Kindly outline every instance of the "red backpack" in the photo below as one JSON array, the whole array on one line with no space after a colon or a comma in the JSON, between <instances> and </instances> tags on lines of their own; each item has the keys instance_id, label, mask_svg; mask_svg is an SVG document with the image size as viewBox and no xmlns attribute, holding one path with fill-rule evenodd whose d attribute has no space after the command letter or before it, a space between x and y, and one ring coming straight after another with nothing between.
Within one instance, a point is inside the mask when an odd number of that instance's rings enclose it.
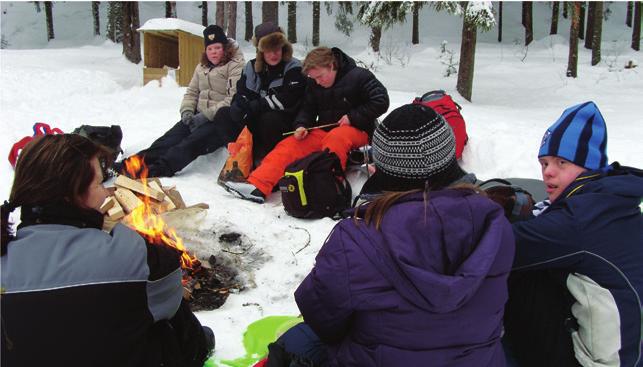
<instances>
[{"instance_id":1,"label":"red backpack","mask_svg":"<svg viewBox=\"0 0 643 367\"><path fill-rule=\"evenodd\" d=\"M421 97L416 97L413 101L414 104L421 104L431 108L444 117L444 118L451 127L455 136L456 144L456 158L461 159L463 150L468 140L468 136L466 132L466 124L460 112L461 108L444 90L435 90L426 93Z\"/></svg>"}]
</instances>

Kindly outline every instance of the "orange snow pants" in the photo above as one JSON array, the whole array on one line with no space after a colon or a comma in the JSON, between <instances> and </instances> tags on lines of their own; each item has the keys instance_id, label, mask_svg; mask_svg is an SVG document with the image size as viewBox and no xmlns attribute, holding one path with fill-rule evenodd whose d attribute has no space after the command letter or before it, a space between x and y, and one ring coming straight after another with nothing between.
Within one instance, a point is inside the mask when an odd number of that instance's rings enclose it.
<instances>
[{"instance_id":1,"label":"orange snow pants","mask_svg":"<svg viewBox=\"0 0 643 367\"><path fill-rule=\"evenodd\" d=\"M351 150L368 144L368 133L351 126L339 126L327 132L320 129L310 130L308 135L302 140L298 140L291 136L281 141L263 160L260 166L251 173L247 181L256 187L267 197L271 194L273 188L284 174L286 167L293 162L314 152L323 150L327 148L332 152L336 153L339 158L343 168L345 168L348 154Z\"/></svg>"}]
</instances>

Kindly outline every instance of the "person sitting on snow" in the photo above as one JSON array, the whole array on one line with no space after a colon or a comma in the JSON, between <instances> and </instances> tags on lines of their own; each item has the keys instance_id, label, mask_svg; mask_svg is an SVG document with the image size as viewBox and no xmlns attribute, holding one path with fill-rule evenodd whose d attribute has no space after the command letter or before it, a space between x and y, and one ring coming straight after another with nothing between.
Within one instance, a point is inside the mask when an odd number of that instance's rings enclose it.
<instances>
[{"instance_id":1,"label":"person sitting on snow","mask_svg":"<svg viewBox=\"0 0 643 367\"><path fill-rule=\"evenodd\" d=\"M99 161L108 153L88 139L76 134L61 134L37 137L27 145L18 160L9 200L1 206L1 297L2 339L1 366L178 366L201 367L214 347L214 335L211 329L202 327L183 299L181 253L172 248L148 243L136 232L120 223L109 233L102 231L104 216L99 210L109 192L103 185L102 170ZM20 207L20 223L14 236L10 231L9 214Z\"/></svg>"},{"instance_id":2,"label":"person sitting on snow","mask_svg":"<svg viewBox=\"0 0 643 367\"><path fill-rule=\"evenodd\" d=\"M288 366L289 360L299 361L289 366L447 366L504 366L505 360L501 342L503 311L507 296L507 280L513 260L514 242L510 224L504 216L504 211L472 185L462 182L465 174L456 161L454 133L444 119L426 106L409 104L393 110L376 129L373 139L373 157L378 169L376 174L387 192L354 212L352 218L344 219L337 224L318 253L314 267L295 292L295 299L305 322L294 326L269 347L268 366Z\"/></svg>"},{"instance_id":3,"label":"person sitting on snow","mask_svg":"<svg viewBox=\"0 0 643 367\"><path fill-rule=\"evenodd\" d=\"M148 177L169 177L181 170L199 156L210 153L236 139L244 125L231 119L229 106L236 91L236 85L241 75L245 59L235 40L228 38L218 25L210 25L203 31L205 50L189 84L180 107L181 120L148 148L138 152L137 156L142 157L149 170ZM120 162L116 170L126 174Z\"/></svg>"},{"instance_id":4,"label":"person sitting on snow","mask_svg":"<svg viewBox=\"0 0 643 367\"><path fill-rule=\"evenodd\" d=\"M375 120L388 110L389 104L389 97L386 89L376 77L368 70L357 66L354 60L337 48L319 47L311 51L304 60L303 72L309 77L303 105L294 122L295 134L283 140L265 157L260 166L251 173L246 182L225 182L225 188L242 198L256 202L263 203L283 175L286 167L291 163L316 151L328 149L339 157L342 167L346 166L347 157L350 150L366 145L375 127ZM331 123L338 124L334 126L309 130L317 126L325 125Z\"/></svg>"},{"instance_id":5,"label":"person sitting on snow","mask_svg":"<svg viewBox=\"0 0 643 367\"><path fill-rule=\"evenodd\" d=\"M516 242L516 255L510 279L510 290L505 322L508 344L519 366L642 366L642 324L641 302L643 290L643 171L613 163L608 166L606 125L602 114L594 102L587 102L567 108L561 116L544 134L538 156L550 204L535 218L512 224Z\"/></svg>"},{"instance_id":6,"label":"person sitting on snow","mask_svg":"<svg viewBox=\"0 0 643 367\"><path fill-rule=\"evenodd\" d=\"M282 29L271 22L267 22L256 26L253 42L257 49L257 56L246 64L242 75L237 84L237 91L232 101L231 108L232 118L239 123L245 123L253 135L253 156L255 161L259 161L269 152L284 138L283 133L292 129L292 123L300 106L306 85L306 81L301 71L301 62L293 56L293 49Z\"/></svg>"}]
</instances>

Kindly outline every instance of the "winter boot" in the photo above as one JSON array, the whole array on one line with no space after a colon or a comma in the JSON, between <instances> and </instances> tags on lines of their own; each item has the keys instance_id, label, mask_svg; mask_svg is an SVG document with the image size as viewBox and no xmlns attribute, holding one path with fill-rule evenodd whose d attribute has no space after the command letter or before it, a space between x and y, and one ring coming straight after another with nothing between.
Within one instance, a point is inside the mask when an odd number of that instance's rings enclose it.
<instances>
[{"instance_id":1,"label":"winter boot","mask_svg":"<svg viewBox=\"0 0 643 367\"><path fill-rule=\"evenodd\" d=\"M265 195L260 191L253 185L248 183L237 182L233 182L224 182L223 186L227 191L237 195L238 196L243 199L255 202L261 204L265 202Z\"/></svg>"}]
</instances>

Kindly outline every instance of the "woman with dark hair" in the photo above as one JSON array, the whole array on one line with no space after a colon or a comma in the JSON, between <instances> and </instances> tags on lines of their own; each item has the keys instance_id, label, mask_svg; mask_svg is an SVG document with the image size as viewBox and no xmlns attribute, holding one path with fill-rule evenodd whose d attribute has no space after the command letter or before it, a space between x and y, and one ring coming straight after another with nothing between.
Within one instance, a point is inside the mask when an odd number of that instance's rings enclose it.
<instances>
[{"instance_id":1,"label":"woman with dark hair","mask_svg":"<svg viewBox=\"0 0 643 367\"><path fill-rule=\"evenodd\" d=\"M357 209L352 218L342 220L335 227L317 255L314 267L295 292L295 298L305 322L294 327L271 346L268 367L273 356L291 358L302 366L311 361L317 366L505 366L505 361L501 341L503 312L507 296L507 278L513 260L514 248L511 227L501 208L483 195L472 185L461 182L465 174L459 167L455 157L455 141L452 131L439 114L422 105L405 105L393 111L376 128L373 138L373 157L385 192L373 201Z\"/></svg>"},{"instance_id":2,"label":"woman with dark hair","mask_svg":"<svg viewBox=\"0 0 643 367\"><path fill-rule=\"evenodd\" d=\"M189 84L180 107L181 120L148 148L137 153L148 167L150 177L169 177L181 170L199 156L210 153L236 139L243 127L242 123L231 119L229 106L236 92L237 84L242 72L245 61L236 41L228 38L218 25L210 25L203 31L205 50ZM126 174L122 166L116 168Z\"/></svg>"},{"instance_id":3,"label":"woman with dark hair","mask_svg":"<svg viewBox=\"0 0 643 367\"><path fill-rule=\"evenodd\" d=\"M2 346L1 362L3 366L33 366L45 363L54 366L201 366L213 348L214 338L211 330L201 326L182 299L181 272L178 252L168 247L147 244L139 234L119 223L110 234L102 231L103 216L98 210L107 196L99 160L104 153L101 148L88 139L76 134L40 136L29 143L19 157L9 200L1 206L2 228L1 284ZM14 236L10 231L9 216L15 208L20 208L20 223Z\"/></svg>"}]
</instances>

